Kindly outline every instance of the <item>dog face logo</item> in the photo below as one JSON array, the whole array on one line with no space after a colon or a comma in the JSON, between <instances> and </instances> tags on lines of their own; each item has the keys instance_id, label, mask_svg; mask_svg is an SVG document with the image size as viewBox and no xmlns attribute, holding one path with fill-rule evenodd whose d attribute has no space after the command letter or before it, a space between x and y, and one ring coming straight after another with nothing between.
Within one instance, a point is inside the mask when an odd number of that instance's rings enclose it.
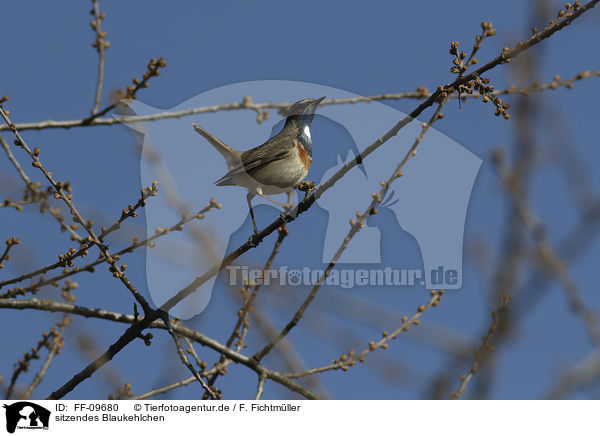
<instances>
[{"instance_id":1,"label":"dog face logo","mask_svg":"<svg viewBox=\"0 0 600 436\"><path fill-rule=\"evenodd\" d=\"M16 429L48 429L50 416L50 411L34 403L22 401L8 405L4 405L6 418L6 428L9 433L14 433Z\"/></svg>"},{"instance_id":2,"label":"dog face logo","mask_svg":"<svg viewBox=\"0 0 600 436\"><path fill-rule=\"evenodd\" d=\"M205 214L203 221L192 221L163 239L155 239L156 246L146 251L146 270L148 287L154 303L159 306L199 276L221 262L226 254L245 242L253 232L244 189L236 186L221 187L214 184L228 168L222 158L205 139L195 132L192 123L196 123L232 148L247 150L262 143L279 132L283 124L282 116L274 113L260 124L245 110L199 114L189 117L173 117L151 122L126 123L129 127L143 135L141 170L142 187L157 179L161 194L146 203L147 237L154 235L157 228L177 223L183 213L197 213L213 196L223 207ZM464 224L471 191L481 164L481 159L432 127L419 147L418 156L410 160L404 176L395 182L379 208L379 213L369 218L365 226L351 241L338 263L358 268L381 265L393 268L417 267L423 272L415 283L423 289L459 289L462 285L462 257ZM318 199L309 212L291 225L285 246L296 245L296 256L286 257L282 252L277 260L291 270L323 269L332 258L349 230L348 221L370 201L372 193L379 191L381 181L388 178L420 132L421 124L415 120L341 179ZM318 184L323 182L406 115L380 102L353 105L319 105L311 125L313 160L307 179ZM288 81L257 81L229 85L203 93L168 111L173 112L241 100L244 95L251 95L255 101L292 102L308 97L327 95L328 99L357 97L346 91L314 84ZM209 303L213 287L224 285L214 277L169 312L186 320L202 312ZM265 199L254 197L253 206L259 230L271 223L281 212ZM134 100L129 106L136 115L150 116L164 111ZM286 203L285 194L279 194L276 200ZM263 247L259 246L254 252L261 256Z\"/></svg>"}]
</instances>

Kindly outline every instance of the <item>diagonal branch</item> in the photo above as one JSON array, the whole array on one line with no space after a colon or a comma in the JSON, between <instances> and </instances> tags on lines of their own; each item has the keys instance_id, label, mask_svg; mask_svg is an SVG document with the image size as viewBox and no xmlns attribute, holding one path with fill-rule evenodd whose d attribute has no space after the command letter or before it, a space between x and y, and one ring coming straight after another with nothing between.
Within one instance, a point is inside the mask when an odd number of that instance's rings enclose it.
<instances>
[{"instance_id":1,"label":"diagonal branch","mask_svg":"<svg viewBox=\"0 0 600 436\"><path fill-rule=\"evenodd\" d=\"M258 362L275 347L299 322L308 306L312 303L317 293L333 269L352 238L363 228L368 217L378 212L376 206L382 201L389 189L392 183L403 175L402 170L407 161L416 155L416 150L420 143L432 124L439 119L442 108L447 100L445 98L439 105L428 123L423 123L422 130L404 157L386 181L382 183L382 187L379 193L373 194L373 198L368 206L363 213L357 212L357 219L350 221L351 227L347 235L343 240L340 246L322 275L298 310L294 315L292 319L282 330L277 337L272 340L261 350L253 356Z\"/></svg>"},{"instance_id":2,"label":"diagonal branch","mask_svg":"<svg viewBox=\"0 0 600 436\"><path fill-rule=\"evenodd\" d=\"M32 160L32 165L40 170L56 191L55 198L60 199L67 204L75 222L81 224L89 235L88 241L83 243L82 248L87 248L92 243L98 246L98 247L109 263L114 277L118 278L127 288L141 306L145 312L150 312L151 308L149 304L146 300L133 285L126 276L121 267L118 266L108 251L107 246L103 244L95 233L91 225L84 219L76 208L72 200L72 194L67 194L63 183L55 181L52 175L42 164L39 158L39 150L32 151L22 137L19 132L9 118L5 110L0 106L0 114L15 136L17 144L25 150Z\"/></svg>"},{"instance_id":3,"label":"diagonal branch","mask_svg":"<svg viewBox=\"0 0 600 436\"><path fill-rule=\"evenodd\" d=\"M291 214L284 214L270 225L246 243L228 255L220 265L216 265L204 275L197 278L185 288L181 290L160 308L167 312L180 301L192 293L206 281L244 253L257 245L267 236L287 222L291 222L300 214L305 211L328 189L338 180L370 154L399 132L399 130L421 114L424 110L455 92L459 85L463 85L499 65L508 62L524 51L542 41L571 23L575 19L596 5L600 0L591 0L590 2L552 22L544 29L523 42L518 43L515 48L503 51L500 55L474 72L456 80L450 85L438 88L432 95L413 110L410 115L401 120L379 139L370 145L358 156L340 168L330 179L320 186L314 193L303 200L296 206ZM140 332L162 315L158 311L147 313L142 321L133 325L102 355L51 395L49 399L57 399L61 398L90 376L99 368L112 358L129 343L139 336ZM245 364L258 371L260 365L253 359L247 359ZM269 378L277 379L278 375L267 373ZM224 352L233 353L233 351L223 346ZM303 387L294 386L293 390L298 389L306 391Z\"/></svg>"}]
</instances>

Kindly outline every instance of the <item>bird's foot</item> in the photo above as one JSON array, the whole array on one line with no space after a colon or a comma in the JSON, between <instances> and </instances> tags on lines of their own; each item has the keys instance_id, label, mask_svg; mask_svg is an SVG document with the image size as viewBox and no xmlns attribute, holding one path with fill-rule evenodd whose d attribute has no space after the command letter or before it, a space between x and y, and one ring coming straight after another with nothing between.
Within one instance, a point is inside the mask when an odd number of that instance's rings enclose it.
<instances>
[{"instance_id":1,"label":"bird's foot","mask_svg":"<svg viewBox=\"0 0 600 436\"><path fill-rule=\"evenodd\" d=\"M311 193L312 192L316 190L317 188L316 184L314 182L308 181L305 180L296 186L296 188L305 193L304 195L304 199L308 198Z\"/></svg>"},{"instance_id":2,"label":"bird's foot","mask_svg":"<svg viewBox=\"0 0 600 436\"><path fill-rule=\"evenodd\" d=\"M317 188L315 183L310 181L305 180L300 183L301 184L296 185L296 189L297 189L304 192L309 193L313 191Z\"/></svg>"}]
</instances>

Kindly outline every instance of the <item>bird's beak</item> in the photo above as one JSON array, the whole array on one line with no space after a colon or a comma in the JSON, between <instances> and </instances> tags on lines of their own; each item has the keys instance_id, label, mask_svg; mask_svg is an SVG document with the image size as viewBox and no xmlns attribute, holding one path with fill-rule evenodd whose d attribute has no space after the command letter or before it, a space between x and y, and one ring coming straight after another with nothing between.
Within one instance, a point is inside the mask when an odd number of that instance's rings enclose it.
<instances>
[{"instance_id":1,"label":"bird's beak","mask_svg":"<svg viewBox=\"0 0 600 436\"><path fill-rule=\"evenodd\" d=\"M313 101L307 106L303 112L306 114L314 114L318 106L326 97L325 96L318 99L317 99Z\"/></svg>"}]
</instances>

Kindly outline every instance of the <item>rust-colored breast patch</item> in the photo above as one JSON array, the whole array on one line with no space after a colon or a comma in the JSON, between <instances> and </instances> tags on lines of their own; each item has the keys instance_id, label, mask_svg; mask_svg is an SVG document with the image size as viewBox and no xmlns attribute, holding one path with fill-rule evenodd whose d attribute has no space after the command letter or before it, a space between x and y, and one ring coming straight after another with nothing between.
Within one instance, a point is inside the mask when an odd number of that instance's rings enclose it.
<instances>
[{"instance_id":1,"label":"rust-colored breast patch","mask_svg":"<svg viewBox=\"0 0 600 436\"><path fill-rule=\"evenodd\" d=\"M297 145L297 147L298 155L307 172L310 168L311 162L311 157L298 140Z\"/></svg>"}]
</instances>

